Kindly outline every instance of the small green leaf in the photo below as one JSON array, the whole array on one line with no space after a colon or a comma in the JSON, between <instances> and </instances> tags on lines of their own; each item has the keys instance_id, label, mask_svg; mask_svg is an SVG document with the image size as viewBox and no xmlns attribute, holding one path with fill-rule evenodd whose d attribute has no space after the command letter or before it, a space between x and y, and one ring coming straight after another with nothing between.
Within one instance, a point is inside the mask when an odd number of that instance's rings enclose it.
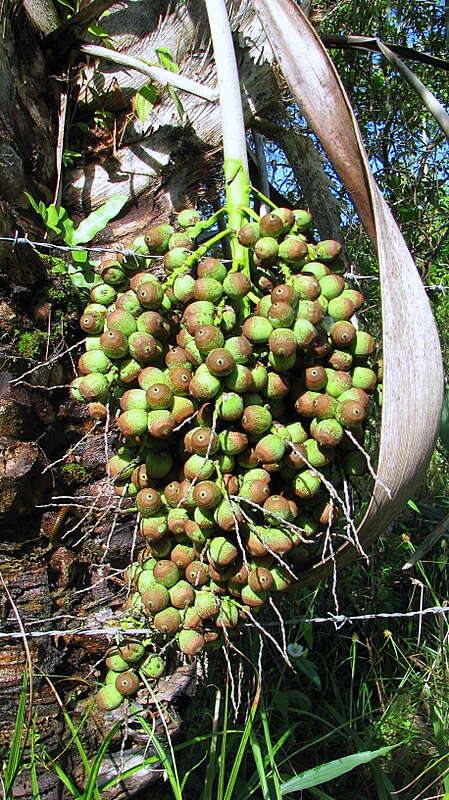
<instances>
[{"instance_id":1,"label":"small green leaf","mask_svg":"<svg viewBox=\"0 0 449 800\"><path fill-rule=\"evenodd\" d=\"M390 752L394 746L387 746L374 751L364 751L329 762L308 770L284 782L281 787L281 792L283 795L291 792L299 792L305 789L319 785L335 779L361 765L371 761Z\"/></svg>"},{"instance_id":2,"label":"small green leaf","mask_svg":"<svg viewBox=\"0 0 449 800\"><path fill-rule=\"evenodd\" d=\"M166 48L156 48L156 52L158 56L160 64L165 68L171 71L176 72L180 72L179 67L173 60L172 56Z\"/></svg>"},{"instance_id":3,"label":"small green leaf","mask_svg":"<svg viewBox=\"0 0 449 800\"><path fill-rule=\"evenodd\" d=\"M94 285L101 282L100 278L89 263L84 266L80 267L73 265L69 265L68 270L68 274L72 282L77 289L90 291Z\"/></svg>"},{"instance_id":4,"label":"small green leaf","mask_svg":"<svg viewBox=\"0 0 449 800\"><path fill-rule=\"evenodd\" d=\"M88 251L84 250L74 250L72 251L72 255L73 261L74 261L78 263L83 264L87 263L88 259Z\"/></svg>"},{"instance_id":5,"label":"small green leaf","mask_svg":"<svg viewBox=\"0 0 449 800\"><path fill-rule=\"evenodd\" d=\"M157 91L153 85L149 84L142 87L136 94L133 104L135 112L140 121L144 123L152 110L157 97Z\"/></svg>"},{"instance_id":6,"label":"small green leaf","mask_svg":"<svg viewBox=\"0 0 449 800\"><path fill-rule=\"evenodd\" d=\"M184 114L184 108L182 103L177 92L171 86L167 86L168 91L170 96L174 103L179 116L182 121Z\"/></svg>"},{"instance_id":7,"label":"small green leaf","mask_svg":"<svg viewBox=\"0 0 449 800\"><path fill-rule=\"evenodd\" d=\"M407 505L414 511L420 514L421 512L419 508L416 504L412 499L410 499L407 501Z\"/></svg>"},{"instance_id":8,"label":"small green leaf","mask_svg":"<svg viewBox=\"0 0 449 800\"><path fill-rule=\"evenodd\" d=\"M29 193L25 191L24 194L32 207L36 212L36 213L40 214L39 205Z\"/></svg>"},{"instance_id":9,"label":"small green leaf","mask_svg":"<svg viewBox=\"0 0 449 800\"><path fill-rule=\"evenodd\" d=\"M46 214L46 226L57 233L60 233L60 229L59 220L60 215L58 209L53 205L55 204L51 204L47 207Z\"/></svg>"},{"instance_id":10,"label":"small green leaf","mask_svg":"<svg viewBox=\"0 0 449 800\"><path fill-rule=\"evenodd\" d=\"M121 210L127 201L127 195L117 195L112 196L100 207L83 220L73 234L71 244L75 245L85 243L91 241L98 232L104 229L111 219L115 217Z\"/></svg>"}]
</instances>

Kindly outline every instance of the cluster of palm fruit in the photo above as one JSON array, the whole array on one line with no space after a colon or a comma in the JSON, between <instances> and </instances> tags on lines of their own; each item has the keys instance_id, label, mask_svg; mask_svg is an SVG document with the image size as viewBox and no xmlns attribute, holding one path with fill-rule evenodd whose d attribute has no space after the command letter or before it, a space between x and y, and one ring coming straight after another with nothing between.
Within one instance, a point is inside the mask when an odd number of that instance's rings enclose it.
<instances>
[{"instance_id":1,"label":"cluster of palm fruit","mask_svg":"<svg viewBox=\"0 0 449 800\"><path fill-rule=\"evenodd\" d=\"M134 499L145 547L125 574L129 589L124 611L124 627L151 625L156 634L152 645L174 639L182 652L191 656L229 636L241 617L252 613L294 582L296 569L306 561L339 514L338 487L345 475L356 476L366 472L366 458L360 450L370 395L381 377L371 364L376 345L373 336L353 324L365 298L345 283L340 243L332 240L309 244L304 233L312 224L309 212L277 209L238 231L239 243L249 249L252 280L242 271L195 250L195 236L202 224L196 212L184 211L179 215L180 233L167 224L155 227L133 245L136 254L102 262L101 277L79 322L86 335L86 351L78 361L79 376L70 384L73 397L89 404L89 413L96 419L115 414L122 442L107 466L117 494ZM112 708L139 688L140 678L132 663L147 664L143 646L131 640L124 648L132 651L132 662L117 648L107 655L108 679L97 700L101 708ZM153 260L166 271L164 282L155 277Z\"/></svg>"}]
</instances>

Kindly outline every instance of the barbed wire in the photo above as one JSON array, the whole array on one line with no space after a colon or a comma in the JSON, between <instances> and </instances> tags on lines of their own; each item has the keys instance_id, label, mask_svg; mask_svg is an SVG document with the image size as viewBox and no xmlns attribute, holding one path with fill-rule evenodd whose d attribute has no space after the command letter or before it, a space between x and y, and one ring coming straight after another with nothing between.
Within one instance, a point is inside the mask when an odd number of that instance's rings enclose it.
<instances>
[{"instance_id":1,"label":"barbed wire","mask_svg":"<svg viewBox=\"0 0 449 800\"><path fill-rule=\"evenodd\" d=\"M134 257L137 259L162 260L164 256L140 252L126 248L120 244L113 248L107 247L84 245L73 246L58 244L46 241L45 242L30 240L27 235L21 236L17 234L13 237L0 237L0 241L9 242L14 246L18 244L25 244L30 245L33 249L42 248L52 250L59 250L63 252L84 252L121 254L125 257ZM367 281L379 281L379 276L375 275L360 275L352 270L344 274L344 278L350 278L356 281L362 280ZM425 289L431 291L440 291L443 293L449 292L449 286L442 283L434 284L424 285ZM231 259L219 259L226 263L231 261Z\"/></svg>"},{"instance_id":2,"label":"barbed wire","mask_svg":"<svg viewBox=\"0 0 449 800\"><path fill-rule=\"evenodd\" d=\"M283 621L284 626L304 624L327 624L332 623L337 629L341 629L344 625L381 619L389 620L422 617L432 615L445 615L449 613L449 605L447 606L435 606L408 612L383 612L371 614L351 616L329 612L328 616L307 618L300 617L288 619ZM105 627L91 628L54 629L46 631L26 631L26 636L30 638L39 638L65 636L83 636L92 637L102 635L112 637L121 637L141 635L147 636L157 633L154 628L124 628L120 626L109 626ZM0 632L0 639L23 639L23 632L19 631ZM264 623L263 627L278 627L279 621L278 622ZM24 623L24 627L31 623ZM245 627L252 627L246 623Z\"/></svg>"}]
</instances>

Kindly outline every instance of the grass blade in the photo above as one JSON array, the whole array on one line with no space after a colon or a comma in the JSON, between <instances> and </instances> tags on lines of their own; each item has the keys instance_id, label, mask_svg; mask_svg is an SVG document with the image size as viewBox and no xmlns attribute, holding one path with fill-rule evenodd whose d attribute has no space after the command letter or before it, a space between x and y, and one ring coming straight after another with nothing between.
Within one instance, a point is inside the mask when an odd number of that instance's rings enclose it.
<instances>
[{"instance_id":1,"label":"grass blade","mask_svg":"<svg viewBox=\"0 0 449 800\"><path fill-rule=\"evenodd\" d=\"M281 785L281 795L291 792L299 791L322 784L335 779L361 765L369 762L379 757L387 754L394 747L388 746L372 751L364 751L331 761L308 770L288 780Z\"/></svg>"},{"instance_id":2,"label":"grass blade","mask_svg":"<svg viewBox=\"0 0 449 800\"><path fill-rule=\"evenodd\" d=\"M270 765L274 790L274 796L277 800L281 800L282 796L277 770L269 727L268 719L264 703L261 712L262 724L269 763Z\"/></svg>"},{"instance_id":3,"label":"grass blade","mask_svg":"<svg viewBox=\"0 0 449 800\"><path fill-rule=\"evenodd\" d=\"M224 797L224 800L232 800L235 785L242 761L245 754L246 748L256 713L258 708L260 696L260 682L257 687L256 694L252 704L244 730L241 739L235 760L233 765Z\"/></svg>"},{"instance_id":4,"label":"grass blade","mask_svg":"<svg viewBox=\"0 0 449 800\"><path fill-rule=\"evenodd\" d=\"M259 741L253 729L251 727L250 736L250 742L258 776L263 800L271 800L271 797L266 774L264 760Z\"/></svg>"},{"instance_id":5,"label":"grass blade","mask_svg":"<svg viewBox=\"0 0 449 800\"><path fill-rule=\"evenodd\" d=\"M15 722L13 736L10 749L4 771L4 790L5 796L7 796L15 780L21 759L25 742L22 743L24 728L26 702L28 683L28 667L25 665Z\"/></svg>"},{"instance_id":6,"label":"grass blade","mask_svg":"<svg viewBox=\"0 0 449 800\"><path fill-rule=\"evenodd\" d=\"M83 800L92 800L94 793L98 793L98 789L96 784L99 771L105 755L111 741L116 732L122 723L119 720L111 729L107 735L103 740L94 760L89 773L85 794Z\"/></svg>"},{"instance_id":7,"label":"grass blade","mask_svg":"<svg viewBox=\"0 0 449 800\"><path fill-rule=\"evenodd\" d=\"M218 728L220 717L221 697L221 693L220 689L217 689L215 703L212 730L212 736L209 749L209 757L206 774L204 789L202 793L202 800L213 800L213 787L215 775L217 771L217 765L218 761L217 756Z\"/></svg>"}]
</instances>

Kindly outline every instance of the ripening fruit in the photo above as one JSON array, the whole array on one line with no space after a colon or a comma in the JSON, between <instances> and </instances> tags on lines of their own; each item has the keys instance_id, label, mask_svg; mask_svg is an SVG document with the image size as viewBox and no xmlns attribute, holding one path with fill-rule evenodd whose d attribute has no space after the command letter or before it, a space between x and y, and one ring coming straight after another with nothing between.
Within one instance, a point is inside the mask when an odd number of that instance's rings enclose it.
<instances>
[{"instance_id":1,"label":"ripening fruit","mask_svg":"<svg viewBox=\"0 0 449 800\"><path fill-rule=\"evenodd\" d=\"M208 277L222 283L228 273L225 265L217 259L212 257L207 257L200 261L197 266L197 270L198 278L203 278Z\"/></svg>"},{"instance_id":2,"label":"ripening fruit","mask_svg":"<svg viewBox=\"0 0 449 800\"><path fill-rule=\"evenodd\" d=\"M352 379L352 387L367 391L372 390L377 385L377 376L374 370L364 367L356 366L353 372Z\"/></svg>"},{"instance_id":3,"label":"ripening fruit","mask_svg":"<svg viewBox=\"0 0 449 800\"><path fill-rule=\"evenodd\" d=\"M207 619L218 614L220 607L220 603L217 597L210 591L203 590L197 593L194 607L196 612L201 619Z\"/></svg>"},{"instance_id":4,"label":"ripening fruit","mask_svg":"<svg viewBox=\"0 0 449 800\"><path fill-rule=\"evenodd\" d=\"M196 596L195 591L191 585L191 584L184 580L179 580L169 591L171 605L175 608L179 609L183 609L194 604Z\"/></svg>"},{"instance_id":5,"label":"ripening fruit","mask_svg":"<svg viewBox=\"0 0 449 800\"><path fill-rule=\"evenodd\" d=\"M361 403L354 400L346 400L337 404L335 415L338 422L345 427L352 427L357 425L365 420L366 414L366 408Z\"/></svg>"},{"instance_id":6,"label":"ripening fruit","mask_svg":"<svg viewBox=\"0 0 449 800\"><path fill-rule=\"evenodd\" d=\"M136 641L128 641L123 645L119 646L118 649L120 654L129 664L138 662L143 656L145 652L145 648L140 642Z\"/></svg>"},{"instance_id":7,"label":"ripening fruit","mask_svg":"<svg viewBox=\"0 0 449 800\"><path fill-rule=\"evenodd\" d=\"M142 601L144 605L152 615L164 609L169 605L170 597L168 589L160 583L154 583L142 593Z\"/></svg>"},{"instance_id":8,"label":"ripening fruit","mask_svg":"<svg viewBox=\"0 0 449 800\"><path fill-rule=\"evenodd\" d=\"M234 392L224 392L219 398L216 405L219 416L226 421L235 421L241 418L243 413L244 405L242 397L238 394Z\"/></svg>"},{"instance_id":9,"label":"ripening fruit","mask_svg":"<svg viewBox=\"0 0 449 800\"><path fill-rule=\"evenodd\" d=\"M364 357L372 354L376 348L376 341L372 335L363 331L357 331L356 337L351 344L350 350L353 355L360 357Z\"/></svg>"},{"instance_id":10,"label":"ripening fruit","mask_svg":"<svg viewBox=\"0 0 449 800\"><path fill-rule=\"evenodd\" d=\"M109 384L107 379L102 373L91 373L83 377L82 377L76 387L77 390L82 399L86 402L100 401L101 402L107 398L109 390Z\"/></svg>"},{"instance_id":11,"label":"ripening fruit","mask_svg":"<svg viewBox=\"0 0 449 800\"><path fill-rule=\"evenodd\" d=\"M284 221L274 212L269 212L269 213L261 217L259 224L260 228L260 233L262 237L272 237L276 239L282 235L284 231Z\"/></svg>"},{"instance_id":12,"label":"ripening fruit","mask_svg":"<svg viewBox=\"0 0 449 800\"><path fill-rule=\"evenodd\" d=\"M324 419L319 421L313 420L310 428L310 432L314 439L323 447L336 447L342 440L344 432L342 427L336 419Z\"/></svg>"},{"instance_id":13,"label":"ripening fruit","mask_svg":"<svg viewBox=\"0 0 449 800\"><path fill-rule=\"evenodd\" d=\"M120 694L124 697L132 696L136 693L139 687L139 679L136 673L132 670L128 670L118 675L115 682L115 687Z\"/></svg>"},{"instance_id":14,"label":"ripening fruit","mask_svg":"<svg viewBox=\"0 0 449 800\"><path fill-rule=\"evenodd\" d=\"M111 362L101 349L93 349L83 354L78 360L77 366L78 370L81 375L87 375L91 373L99 373L104 374L108 372L111 366Z\"/></svg>"},{"instance_id":15,"label":"ripening fruit","mask_svg":"<svg viewBox=\"0 0 449 800\"><path fill-rule=\"evenodd\" d=\"M208 556L211 562L217 566L226 566L235 561L238 555L237 549L229 540L222 536L220 536L212 539L209 543L208 552Z\"/></svg>"},{"instance_id":16,"label":"ripening fruit","mask_svg":"<svg viewBox=\"0 0 449 800\"><path fill-rule=\"evenodd\" d=\"M202 509L214 509L222 501L222 492L218 485L211 481L201 481L195 485L193 492L193 497L197 505Z\"/></svg>"},{"instance_id":17,"label":"ripening fruit","mask_svg":"<svg viewBox=\"0 0 449 800\"><path fill-rule=\"evenodd\" d=\"M117 421L118 426L123 434L126 436L141 436L147 432L148 416L147 412L143 409L139 408L133 408L127 411L126 411L120 415Z\"/></svg>"},{"instance_id":18,"label":"ripening fruit","mask_svg":"<svg viewBox=\"0 0 449 800\"><path fill-rule=\"evenodd\" d=\"M208 582L209 578L208 571L208 566L200 561L192 561L185 570L185 575L186 579L192 586L196 587L200 587L204 585Z\"/></svg>"},{"instance_id":19,"label":"ripening fruit","mask_svg":"<svg viewBox=\"0 0 449 800\"><path fill-rule=\"evenodd\" d=\"M113 684L109 684L102 687L97 693L95 698L98 708L102 711L110 711L116 709L122 703L123 699L122 695Z\"/></svg>"},{"instance_id":20,"label":"ripening fruit","mask_svg":"<svg viewBox=\"0 0 449 800\"><path fill-rule=\"evenodd\" d=\"M175 231L171 225L163 224L151 228L147 231L144 240L149 252L153 254L162 254L167 251L170 238Z\"/></svg>"},{"instance_id":21,"label":"ripening fruit","mask_svg":"<svg viewBox=\"0 0 449 800\"><path fill-rule=\"evenodd\" d=\"M247 276L243 273L237 272L229 272L223 282L223 292L232 300L237 300L246 296L251 288L251 282Z\"/></svg>"},{"instance_id":22,"label":"ripening fruit","mask_svg":"<svg viewBox=\"0 0 449 800\"><path fill-rule=\"evenodd\" d=\"M137 331L137 326L136 321L133 315L126 311L121 309L109 313L106 318L106 325L108 330L113 331L119 331L128 337Z\"/></svg>"},{"instance_id":23,"label":"ripening fruit","mask_svg":"<svg viewBox=\"0 0 449 800\"><path fill-rule=\"evenodd\" d=\"M178 645L180 650L185 654L191 656L196 655L204 649L205 643L204 636L199 631L192 629L184 629L186 630L181 630L178 636Z\"/></svg>"},{"instance_id":24,"label":"ripening fruit","mask_svg":"<svg viewBox=\"0 0 449 800\"><path fill-rule=\"evenodd\" d=\"M279 246L278 255L281 260L291 265L302 264L305 257L308 253L308 248L307 243L303 241L300 237L294 236L288 236Z\"/></svg>"},{"instance_id":25,"label":"ripening fruit","mask_svg":"<svg viewBox=\"0 0 449 800\"><path fill-rule=\"evenodd\" d=\"M244 225L239 229L238 234L238 240L241 245L245 247L254 247L257 242L261 237L260 225L256 222L251 222Z\"/></svg>"},{"instance_id":26,"label":"ripening fruit","mask_svg":"<svg viewBox=\"0 0 449 800\"><path fill-rule=\"evenodd\" d=\"M278 327L270 334L269 341L269 345L270 351L276 356L286 358L296 355L297 343L295 333L289 328Z\"/></svg>"},{"instance_id":27,"label":"ripening fruit","mask_svg":"<svg viewBox=\"0 0 449 800\"><path fill-rule=\"evenodd\" d=\"M256 608L264 605L267 599L268 595L268 591L254 591L249 585L242 587L241 596L242 601L245 605Z\"/></svg>"},{"instance_id":28,"label":"ripening fruit","mask_svg":"<svg viewBox=\"0 0 449 800\"><path fill-rule=\"evenodd\" d=\"M252 436L258 436L263 434L271 428L272 420L272 416L269 410L263 406L250 405L245 408L242 418L242 426L245 431Z\"/></svg>"},{"instance_id":29,"label":"ripening fruit","mask_svg":"<svg viewBox=\"0 0 449 800\"><path fill-rule=\"evenodd\" d=\"M90 292L90 299L92 303L97 303L102 305L107 306L111 305L115 300L117 295L116 291L112 286L105 284L100 284L93 287Z\"/></svg>"},{"instance_id":30,"label":"ripening fruit","mask_svg":"<svg viewBox=\"0 0 449 800\"><path fill-rule=\"evenodd\" d=\"M139 668L141 673L146 677L152 679L156 679L162 676L165 670L165 664L163 660L158 656L148 656L142 663Z\"/></svg>"},{"instance_id":31,"label":"ripening fruit","mask_svg":"<svg viewBox=\"0 0 449 800\"><path fill-rule=\"evenodd\" d=\"M281 438L275 434L269 434L258 441L255 447L255 453L260 463L272 463L281 461L285 453L285 446Z\"/></svg>"},{"instance_id":32,"label":"ripening fruit","mask_svg":"<svg viewBox=\"0 0 449 800\"><path fill-rule=\"evenodd\" d=\"M342 295L330 300L328 304L328 315L337 321L340 320L350 320L355 311L355 307L351 299Z\"/></svg>"},{"instance_id":33,"label":"ripening fruit","mask_svg":"<svg viewBox=\"0 0 449 800\"><path fill-rule=\"evenodd\" d=\"M101 309L101 311L96 310L90 311L85 310L80 319L80 326L82 330L89 334L99 334L103 331L106 309L99 304L95 304L98 309Z\"/></svg>"},{"instance_id":34,"label":"ripening fruit","mask_svg":"<svg viewBox=\"0 0 449 800\"><path fill-rule=\"evenodd\" d=\"M161 559L155 566L153 571L154 579L159 583L169 589L180 579L180 573L178 568L171 560Z\"/></svg>"},{"instance_id":35,"label":"ripening fruit","mask_svg":"<svg viewBox=\"0 0 449 800\"><path fill-rule=\"evenodd\" d=\"M167 607L167 608L159 612L154 616L153 623L154 627L160 632L166 634L171 634L175 633L180 629L182 622L181 616L178 610L172 607Z\"/></svg>"},{"instance_id":36,"label":"ripening fruit","mask_svg":"<svg viewBox=\"0 0 449 800\"><path fill-rule=\"evenodd\" d=\"M342 244L334 240L324 240L319 242L315 247L317 258L325 263L330 262L337 258L341 254L342 248Z\"/></svg>"},{"instance_id":37,"label":"ripening fruit","mask_svg":"<svg viewBox=\"0 0 449 800\"><path fill-rule=\"evenodd\" d=\"M100 337L100 345L101 349L109 358L114 359L123 358L128 352L128 340L125 334L116 330L106 330Z\"/></svg>"}]
</instances>

